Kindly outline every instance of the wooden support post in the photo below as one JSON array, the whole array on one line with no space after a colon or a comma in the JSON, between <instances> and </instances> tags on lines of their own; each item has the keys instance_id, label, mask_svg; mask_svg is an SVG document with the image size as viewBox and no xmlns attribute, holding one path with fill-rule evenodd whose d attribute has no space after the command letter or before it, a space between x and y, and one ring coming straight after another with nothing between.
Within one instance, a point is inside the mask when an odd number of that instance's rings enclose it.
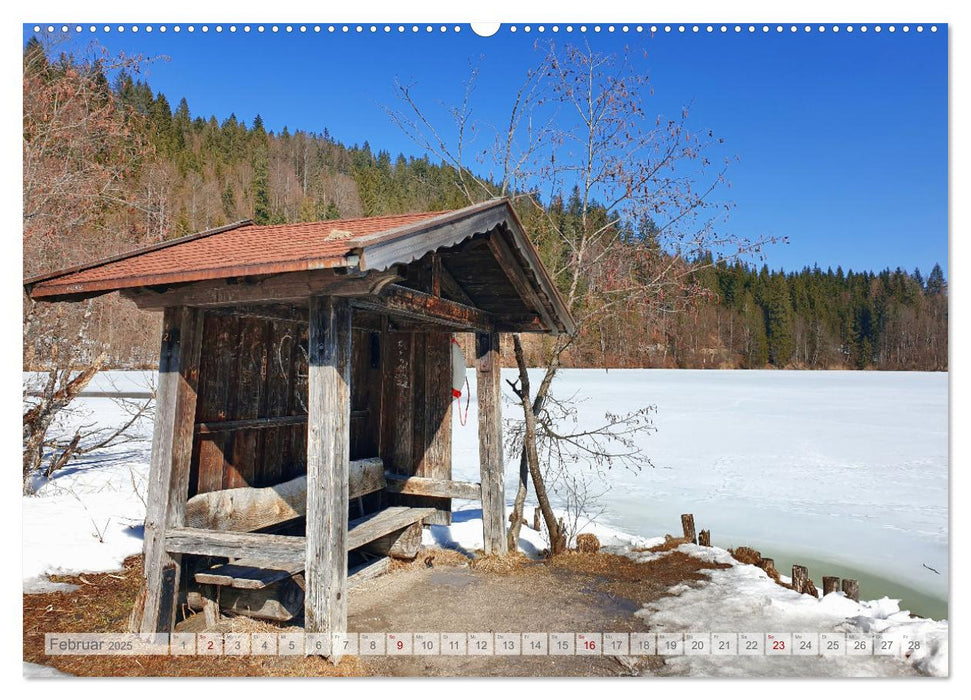
<instances>
[{"instance_id":1,"label":"wooden support post","mask_svg":"<svg viewBox=\"0 0 971 700\"><path fill-rule=\"evenodd\" d=\"M482 506L484 550L486 554L507 554L505 531L503 461L501 418L501 398L499 346L499 333L478 333L476 339L478 410L481 498Z\"/></svg>"},{"instance_id":2,"label":"wooden support post","mask_svg":"<svg viewBox=\"0 0 971 700\"><path fill-rule=\"evenodd\" d=\"M859 584L858 580L852 579L842 579L842 590L845 595L854 601L859 602L860 593L859 592Z\"/></svg>"},{"instance_id":3,"label":"wooden support post","mask_svg":"<svg viewBox=\"0 0 971 700\"><path fill-rule=\"evenodd\" d=\"M350 437L350 370L351 310L346 299L334 297L311 297L310 302L307 466L305 631L326 634L325 653L335 664L341 657L340 649L331 647L332 635L347 632L347 557Z\"/></svg>"},{"instance_id":4,"label":"wooden support post","mask_svg":"<svg viewBox=\"0 0 971 700\"><path fill-rule=\"evenodd\" d=\"M792 589L799 593L804 593L807 586L808 576L808 569L804 566L794 564L792 568Z\"/></svg>"},{"instance_id":5,"label":"wooden support post","mask_svg":"<svg viewBox=\"0 0 971 700\"><path fill-rule=\"evenodd\" d=\"M170 632L174 626L182 557L167 553L164 546L166 529L183 526L192 448L202 328L202 314L192 307L169 307L164 311L152 451L147 496L147 506L144 531L144 560L145 596L139 631L146 633Z\"/></svg>"},{"instance_id":6,"label":"wooden support post","mask_svg":"<svg viewBox=\"0 0 971 700\"><path fill-rule=\"evenodd\" d=\"M710 530L701 530L698 535L698 543L700 546L711 547Z\"/></svg>"},{"instance_id":7,"label":"wooden support post","mask_svg":"<svg viewBox=\"0 0 971 700\"><path fill-rule=\"evenodd\" d=\"M822 579L823 594L825 595L839 591L840 583L840 578L831 576L823 576Z\"/></svg>"},{"instance_id":8,"label":"wooden support post","mask_svg":"<svg viewBox=\"0 0 971 700\"><path fill-rule=\"evenodd\" d=\"M684 538L694 544L698 544L693 515L691 514L682 514L681 518L683 529Z\"/></svg>"}]
</instances>

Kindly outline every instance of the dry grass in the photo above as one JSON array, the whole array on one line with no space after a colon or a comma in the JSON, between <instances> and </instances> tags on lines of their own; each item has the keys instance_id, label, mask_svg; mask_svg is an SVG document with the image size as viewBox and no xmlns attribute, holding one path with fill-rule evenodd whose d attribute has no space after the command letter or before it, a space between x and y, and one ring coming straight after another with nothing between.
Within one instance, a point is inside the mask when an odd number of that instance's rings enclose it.
<instances>
[{"instance_id":1,"label":"dry grass","mask_svg":"<svg viewBox=\"0 0 971 700\"><path fill-rule=\"evenodd\" d=\"M588 553L594 553L599 551L601 547L601 544L599 540L594 534L585 533L576 536L576 548L579 552Z\"/></svg>"},{"instance_id":2,"label":"dry grass","mask_svg":"<svg viewBox=\"0 0 971 700\"><path fill-rule=\"evenodd\" d=\"M571 552L551 558L547 565L578 574L596 576L604 589L615 595L637 601L647 600L664 594L671 586L688 581L705 581L708 577L704 570L731 568L727 565L703 561L679 552L673 552L663 557L645 562L637 562L625 556L599 552L591 554Z\"/></svg>"}]
</instances>

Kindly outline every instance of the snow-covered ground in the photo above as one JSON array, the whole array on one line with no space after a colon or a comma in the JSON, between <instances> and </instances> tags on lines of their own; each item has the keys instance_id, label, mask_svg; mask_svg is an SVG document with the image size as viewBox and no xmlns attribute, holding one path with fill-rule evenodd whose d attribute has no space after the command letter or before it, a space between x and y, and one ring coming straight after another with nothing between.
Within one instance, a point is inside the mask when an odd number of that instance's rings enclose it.
<instances>
[{"instance_id":1,"label":"snow-covered ground","mask_svg":"<svg viewBox=\"0 0 971 700\"><path fill-rule=\"evenodd\" d=\"M890 589L871 594L877 599L898 583L944 601L948 593L948 508L947 375L920 373L615 370L567 370L557 382L557 395L581 397L580 424L592 425L608 411L616 413L656 404L656 433L639 438L654 467L646 466L637 474L617 469L610 474L612 488L602 499L606 512L592 529L605 543L621 549L648 541L626 533L655 536L678 530L680 513L694 512L699 528L709 528L717 546L749 545L761 549L781 566L796 556L834 566L810 573L840 575L839 564L860 572L863 596L868 595L866 572L888 580ZM140 549L151 427L147 420L136 429L140 440L105 450L70 465L23 502L23 575L26 590L45 585L45 574L111 570ZM842 598L817 602L776 586L756 568L742 565L712 573L712 584L664 600L650 614L660 630L690 630L700 620L721 619L734 632L741 625L765 631L796 630L882 631L888 625L925 625L937 635L947 631L946 623L910 622L891 600L858 605ZM479 480L474 377L470 377L473 404L466 427L454 415L453 478ZM481 547L481 526L473 512L458 511L453 528L432 528L427 537L469 548ZM110 426L125 420L126 413L109 399L83 399L72 422ZM107 372L97 377L88 390L143 390L153 382L151 372ZM922 671L937 674L946 666L946 639L927 660L911 659ZM772 672L750 658L736 668L741 676ZM523 547L530 554L546 545L525 528ZM691 664L691 673L715 673L714 668L687 657L674 663ZM882 672L854 665L862 673L884 675L899 667L872 658ZM512 496L518 464L511 458L507 467L507 496ZM505 415L515 416L515 407L508 403ZM833 674L853 673L836 665ZM723 556L716 547L708 556Z\"/></svg>"}]
</instances>

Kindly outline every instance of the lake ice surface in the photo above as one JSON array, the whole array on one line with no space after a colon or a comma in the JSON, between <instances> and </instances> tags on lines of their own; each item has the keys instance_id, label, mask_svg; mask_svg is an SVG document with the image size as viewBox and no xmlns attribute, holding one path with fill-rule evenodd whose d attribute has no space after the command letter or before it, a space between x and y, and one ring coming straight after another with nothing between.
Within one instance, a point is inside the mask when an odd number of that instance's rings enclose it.
<instances>
[{"instance_id":1,"label":"lake ice surface","mask_svg":"<svg viewBox=\"0 0 971 700\"><path fill-rule=\"evenodd\" d=\"M580 398L580 425L592 426L608 412L619 413L654 404L656 432L637 439L653 464L636 473L617 468L609 473L611 489L602 499L606 511L599 522L622 531L649 537L668 532L680 536L680 513L694 513L697 529L711 529L714 545L757 547L780 564L798 559L848 567L848 573L873 574L943 601L948 595L948 375L940 372L623 370L563 370L553 386L556 396ZM453 478L479 481L474 373L469 374L473 405L467 425L461 427L453 410ZM507 455L506 494L510 501L515 491L519 455ZM511 392L504 381L504 417L518 416ZM820 576L841 573L836 570L809 570L818 583ZM515 370L503 370L503 378L514 379Z\"/></svg>"}]
</instances>

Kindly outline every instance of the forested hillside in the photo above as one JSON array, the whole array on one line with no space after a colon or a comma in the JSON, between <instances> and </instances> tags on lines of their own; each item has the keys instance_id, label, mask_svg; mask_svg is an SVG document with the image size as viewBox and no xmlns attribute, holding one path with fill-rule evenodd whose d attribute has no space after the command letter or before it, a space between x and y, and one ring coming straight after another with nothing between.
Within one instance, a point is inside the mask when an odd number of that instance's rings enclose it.
<instances>
[{"instance_id":1,"label":"forested hillside","mask_svg":"<svg viewBox=\"0 0 971 700\"><path fill-rule=\"evenodd\" d=\"M30 276L138 246L250 218L259 223L278 223L458 208L470 203L458 186L455 169L429 159L394 155L374 144L346 146L327 133L296 128L269 133L258 116L250 125L233 116L196 116L185 99L159 94L129 71L137 66L67 58L52 60L33 39L24 52L24 273ZM947 284L939 266L928 273L884 270L878 273L808 268L796 273L712 261L698 273L691 305L677 313L633 308L608 325L588 331L566 356L572 366L873 368L938 370L947 368ZM151 365L156 351L158 320L112 295L95 301L83 340L89 354L107 350L112 366ZM528 230L544 216L568 222L577 203L567 198L519 208ZM25 365L37 368L50 362L35 342L43 323L25 327ZM535 242L546 257L563 254L539 234ZM78 319L58 321L68 330ZM642 230L629 235L650 236Z\"/></svg>"}]
</instances>

